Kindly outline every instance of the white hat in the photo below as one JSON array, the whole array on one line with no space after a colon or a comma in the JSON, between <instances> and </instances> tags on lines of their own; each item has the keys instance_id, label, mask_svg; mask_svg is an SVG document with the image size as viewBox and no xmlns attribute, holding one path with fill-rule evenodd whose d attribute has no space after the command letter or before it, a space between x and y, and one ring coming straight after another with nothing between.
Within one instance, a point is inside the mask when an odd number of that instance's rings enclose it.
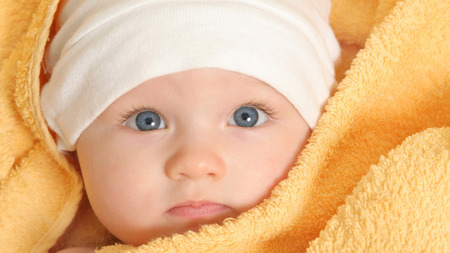
<instances>
[{"instance_id":1,"label":"white hat","mask_svg":"<svg viewBox=\"0 0 450 253\"><path fill-rule=\"evenodd\" d=\"M69 0L60 17L62 26L50 45L47 63L52 73L51 79L42 90L41 104L44 115L49 125L58 135L58 149L72 151L80 135L112 102L131 89L151 78L196 68L216 68L243 73L266 82L286 97L296 108L312 129L316 125L334 82L334 64L340 53L338 43L329 25L328 20L331 4L329 0L95 0Z\"/></svg>"}]
</instances>

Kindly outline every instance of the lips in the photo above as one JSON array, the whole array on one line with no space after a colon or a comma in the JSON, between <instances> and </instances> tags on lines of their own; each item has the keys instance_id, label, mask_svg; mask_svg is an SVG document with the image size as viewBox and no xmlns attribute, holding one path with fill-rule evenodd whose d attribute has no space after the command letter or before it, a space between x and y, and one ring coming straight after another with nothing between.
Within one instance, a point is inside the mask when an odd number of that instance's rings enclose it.
<instances>
[{"instance_id":1,"label":"lips","mask_svg":"<svg viewBox=\"0 0 450 253\"><path fill-rule=\"evenodd\" d=\"M222 204L206 201L187 201L189 202L182 203L168 210L167 213L171 215L192 219L201 218L205 218L215 216L225 212L230 208Z\"/></svg>"}]
</instances>

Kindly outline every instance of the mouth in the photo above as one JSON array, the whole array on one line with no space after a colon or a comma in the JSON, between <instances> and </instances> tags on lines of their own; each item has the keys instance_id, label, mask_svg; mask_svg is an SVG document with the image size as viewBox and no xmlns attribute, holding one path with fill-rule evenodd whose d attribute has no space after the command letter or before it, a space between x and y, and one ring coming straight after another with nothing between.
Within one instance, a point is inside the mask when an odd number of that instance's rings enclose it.
<instances>
[{"instance_id":1,"label":"mouth","mask_svg":"<svg viewBox=\"0 0 450 253\"><path fill-rule=\"evenodd\" d=\"M226 212L229 210L229 207L225 205L217 203L206 201L190 201L179 204L166 212L171 215L186 218L192 219L205 218L217 216Z\"/></svg>"}]
</instances>

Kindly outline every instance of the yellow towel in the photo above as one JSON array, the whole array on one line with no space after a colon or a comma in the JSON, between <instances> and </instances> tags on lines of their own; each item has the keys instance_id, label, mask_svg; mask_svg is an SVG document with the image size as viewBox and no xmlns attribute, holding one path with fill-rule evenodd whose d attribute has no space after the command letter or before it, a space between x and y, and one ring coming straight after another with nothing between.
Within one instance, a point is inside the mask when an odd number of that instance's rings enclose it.
<instances>
[{"instance_id":1,"label":"yellow towel","mask_svg":"<svg viewBox=\"0 0 450 253\"><path fill-rule=\"evenodd\" d=\"M337 78L341 80L337 92L330 100L325 112L311 138L288 177L277 186L269 199L235 219L227 219L223 225L206 225L199 232L159 239L142 246L113 245L113 238L97 221L83 195L82 182L79 175L63 156L57 153L53 139L48 130L39 108L41 62L59 0L3 0L0 4L0 166L0 252L46 252L50 249L72 246L97 246L100 252L312 252L335 251L381 252L448 252L450 233L450 64L450 0L378 0L333 0L331 22L343 49L342 61L337 66Z\"/></svg>"}]
</instances>

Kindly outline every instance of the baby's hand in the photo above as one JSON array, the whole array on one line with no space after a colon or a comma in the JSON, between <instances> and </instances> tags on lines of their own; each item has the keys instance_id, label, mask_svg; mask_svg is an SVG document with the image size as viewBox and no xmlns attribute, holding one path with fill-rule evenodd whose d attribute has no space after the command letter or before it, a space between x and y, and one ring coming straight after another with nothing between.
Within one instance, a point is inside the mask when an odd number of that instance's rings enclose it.
<instances>
[{"instance_id":1,"label":"baby's hand","mask_svg":"<svg viewBox=\"0 0 450 253\"><path fill-rule=\"evenodd\" d=\"M69 248L56 252L59 253L92 253L95 251L91 248L79 247L72 247L74 248Z\"/></svg>"}]
</instances>

